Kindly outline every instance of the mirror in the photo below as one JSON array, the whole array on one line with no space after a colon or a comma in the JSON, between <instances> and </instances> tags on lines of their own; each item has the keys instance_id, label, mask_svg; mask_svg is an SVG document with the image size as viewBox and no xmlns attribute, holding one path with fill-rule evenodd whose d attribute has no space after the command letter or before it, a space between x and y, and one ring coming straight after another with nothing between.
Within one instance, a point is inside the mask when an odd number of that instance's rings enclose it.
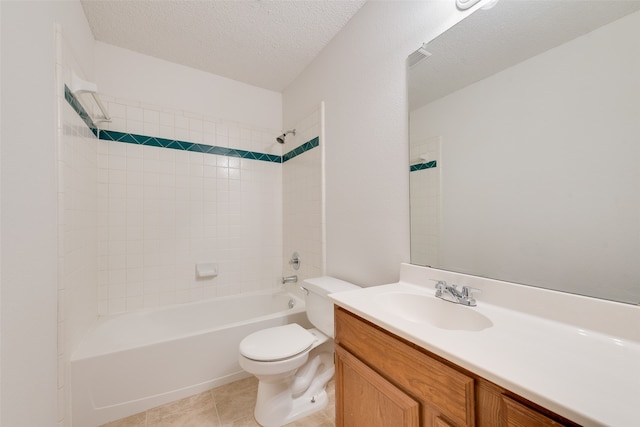
<instances>
[{"instance_id":1,"label":"mirror","mask_svg":"<svg viewBox=\"0 0 640 427\"><path fill-rule=\"evenodd\" d=\"M420 265L633 304L640 303L640 92L640 2L611 0L591 1L502 0L489 10L480 9L409 56L411 248L411 262Z\"/></svg>"}]
</instances>

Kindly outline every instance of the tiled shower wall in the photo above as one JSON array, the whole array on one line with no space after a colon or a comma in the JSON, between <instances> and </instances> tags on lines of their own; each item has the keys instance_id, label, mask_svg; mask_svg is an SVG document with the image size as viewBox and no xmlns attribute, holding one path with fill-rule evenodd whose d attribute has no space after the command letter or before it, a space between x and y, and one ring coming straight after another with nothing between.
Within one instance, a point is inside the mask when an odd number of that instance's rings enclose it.
<instances>
[{"instance_id":1,"label":"tiled shower wall","mask_svg":"<svg viewBox=\"0 0 640 427\"><path fill-rule=\"evenodd\" d=\"M301 280L324 273L324 242L322 144L322 105L297 124L297 136L289 135L285 147L274 142L280 130L262 130L209 120L187 113L103 97L114 119L108 127L134 134L140 132L165 138L274 154L268 161L232 157L98 139L72 106L73 100L60 93L60 107L63 126L59 130L60 280L59 367L60 425L65 425L71 400L68 394L66 369L71 352L83 334L93 325L97 316L281 286L283 270L283 216L286 221L287 248L301 252L303 266L297 273ZM201 279L196 276L196 262L213 262L218 269L217 277ZM60 64L60 74L68 85L70 70ZM81 104L96 109L88 96L80 95ZM280 162L280 153L285 151L284 164Z\"/></svg>"},{"instance_id":2,"label":"tiled shower wall","mask_svg":"<svg viewBox=\"0 0 640 427\"><path fill-rule=\"evenodd\" d=\"M282 271L282 164L263 161L101 140L98 144L99 314L109 314L270 288L278 286ZM110 130L280 155L281 147L275 141L280 129L258 129L235 123L225 123L196 114L102 96L114 121L102 127ZM203 279L196 277L197 262L215 263L219 272L216 277Z\"/></svg>"},{"instance_id":3,"label":"tiled shower wall","mask_svg":"<svg viewBox=\"0 0 640 427\"><path fill-rule=\"evenodd\" d=\"M285 275L297 275L300 281L307 278L316 277L325 274L324 256L325 244L324 195L323 162L324 136L322 130L323 112L322 104L294 126L297 132L295 137L287 136L285 147L296 146L319 136L319 146L283 163L283 182L284 260L283 271ZM294 251L298 252L301 260L300 269L296 271L289 265L289 260Z\"/></svg>"}]
</instances>

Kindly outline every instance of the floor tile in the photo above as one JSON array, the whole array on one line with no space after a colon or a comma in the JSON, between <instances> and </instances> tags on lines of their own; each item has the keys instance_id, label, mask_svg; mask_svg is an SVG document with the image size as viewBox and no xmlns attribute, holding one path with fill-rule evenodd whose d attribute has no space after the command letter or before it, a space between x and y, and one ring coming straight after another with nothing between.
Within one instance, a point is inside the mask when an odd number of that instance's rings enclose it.
<instances>
[{"instance_id":1,"label":"floor tile","mask_svg":"<svg viewBox=\"0 0 640 427\"><path fill-rule=\"evenodd\" d=\"M258 382L255 377L250 377L211 390L151 409L143 413L137 414L105 425L102 427L260 427L253 417L253 413L257 394ZM335 411L334 403L335 399L335 388L333 379L327 386L327 391L329 398L329 405L324 409L300 420L286 425L285 427L334 427Z\"/></svg>"},{"instance_id":2,"label":"floor tile","mask_svg":"<svg viewBox=\"0 0 640 427\"><path fill-rule=\"evenodd\" d=\"M146 420L146 411L145 413L141 413L119 420L106 424L102 427L147 427Z\"/></svg>"},{"instance_id":3,"label":"floor tile","mask_svg":"<svg viewBox=\"0 0 640 427\"><path fill-rule=\"evenodd\" d=\"M260 426L255 420L252 414L249 416L245 416L241 418L236 419L230 422L224 423L221 425L224 427L260 427Z\"/></svg>"},{"instance_id":4,"label":"floor tile","mask_svg":"<svg viewBox=\"0 0 640 427\"><path fill-rule=\"evenodd\" d=\"M147 426L168 427L219 427L220 425L215 404L211 392L208 391L203 393L161 406L147 411Z\"/></svg>"},{"instance_id":5,"label":"floor tile","mask_svg":"<svg viewBox=\"0 0 640 427\"><path fill-rule=\"evenodd\" d=\"M244 419L248 417L253 419L253 411L255 407L258 381L255 377L250 377L212 390L212 394L218 411L218 415L220 420L223 425L234 425L233 422L240 419Z\"/></svg>"}]
</instances>

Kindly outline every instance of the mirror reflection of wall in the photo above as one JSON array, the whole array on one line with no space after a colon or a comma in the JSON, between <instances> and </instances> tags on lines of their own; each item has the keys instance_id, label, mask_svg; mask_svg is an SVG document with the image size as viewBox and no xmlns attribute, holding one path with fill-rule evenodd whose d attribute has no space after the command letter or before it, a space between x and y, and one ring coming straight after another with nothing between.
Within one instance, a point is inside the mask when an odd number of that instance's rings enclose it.
<instances>
[{"instance_id":1,"label":"mirror reflection of wall","mask_svg":"<svg viewBox=\"0 0 640 427\"><path fill-rule=\"evenodd\" d=\"M410 111L411 164L429 142L441 147L433 153L439 159L437 167L411 172L412 263L630 303L640 303L640 191L640 34L640 12L636 12L474 83ZM419 65L428 67L435 54Z\"/></svg>"},{"instance_id":2,"label":"mirror reflection of wall","mask_svg":"<svg viewBox=\"0 0 640 427\"><path fill-rule=\"evenodd\" d=\"M416 135L412 140L410 147L410 173L411 251L411 263L426 266L440 265L440 251L441 203L440 172L442 168L442 162L440 157L441 141L440 137L421 138Z\"/></svg>"}]
</instances>

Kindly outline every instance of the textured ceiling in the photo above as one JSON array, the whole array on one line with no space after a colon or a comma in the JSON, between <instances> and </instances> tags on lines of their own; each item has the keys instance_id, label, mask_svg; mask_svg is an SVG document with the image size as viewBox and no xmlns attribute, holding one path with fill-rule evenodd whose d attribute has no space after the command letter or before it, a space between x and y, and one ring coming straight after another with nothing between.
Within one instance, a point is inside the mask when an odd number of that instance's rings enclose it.
<instances>
[{"instance_id":1,"label":"textured ceiling","mask_svg":"<svg viewBox=\"0 0 640 427\"><path fill-rule=\"evenodd\" d=\"M153 1L143 0L82 0L83 7L94 36L99 41L271 90L281 92L293 81L362 6L366 0L288 0L284 1L264 0Z\"/></svg>"}]
</instances>

